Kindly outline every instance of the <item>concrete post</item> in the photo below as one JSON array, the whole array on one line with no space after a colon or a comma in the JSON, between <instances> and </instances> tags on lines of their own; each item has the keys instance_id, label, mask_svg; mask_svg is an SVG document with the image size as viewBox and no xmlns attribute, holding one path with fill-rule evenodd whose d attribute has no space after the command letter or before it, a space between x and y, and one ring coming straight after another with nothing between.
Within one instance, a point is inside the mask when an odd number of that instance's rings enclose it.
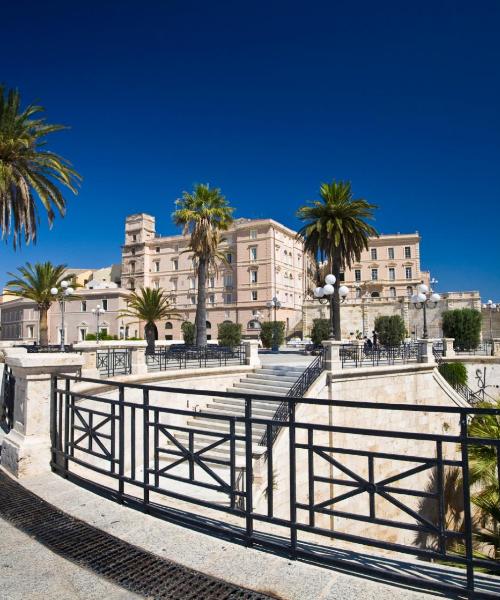
<instances>
[{"instance_id":1,"label":"concrete post","mask_svg":"<svg viewBox=\"0 0 500 600\"><path fill-rule=\"evenodd\" d=\"M326 340L322 342L325 354L325 370L328 372L338 371L342 368L340 354L340 350L344 342L340 341L330 340Z\"/></svg>"},{"instance_id":2,"label":"concrete post","mask_svg":"<svg viewBox=\"0 0 500 600\"><path fill-rule=\"evenodd\" d=\"M250 366L261 367L261 362L258 354L259 342L258 340L248 340L243 343L245 351L245 364Z\"/></svg>"},{"instance_id":3,"label":"concrete post","mask_svg":"<svg viewBox=\"0 0 500 600\"><path fill-rule=\"evenodd\" d=\"M147 374L148 370L146 361L145 350L145 343L144 346L138 347L133 347L131 350L131 373L135 375L142 375Z\"/></svg>"},{"instance_id":4,"label":"concrete post","mask_svg":"<svg viewBox=\"0 0 500 600\"><path fill-rule=\"evenodd\" d=\"M10 367L15 378L14 428L5 437L2 443L2 451L0 459L1 466L17 477L30 476L50 469L50 407L51 375L56 374L78 375L85 361L81 355L70 353L47 353L31 354L6 351L6 364Z\"/></svg>"},{"instance_id":5,"label":"concrete post","mask_svg":"<svg viewBox=\"0 0 500 600\"><path fill-rule=\"evenodd\" d=\"M82 377L95 378L99 378L100 374L97 365L97 349L90 347L81 350L81 354L84 362L82 368Z\"/></svg>"},{"instance_id":6,"label":"concrete post","mask_svg":"<svg viewBox=\"0 0 500 600\"><path fill-rule=\"evenodd\" d=\"M435 358L433 352L433 345L436 340L432 339L419 339L418 342L420 346L420 362L425 363L431 364L435 363Z\"/></svg>"},{"instance_id":7,"label":"concrete post","mask_svg":"<svg viewBox=\"0 0 500 600\"><path fill-rule=\"evenodd\" d=\"M453 344L454 344L454 338L444 338L442 339L443 345L443 357L449 358L455 356L455 352Z\"/></svg>"},{"instance_id":8,"label":"concrete post","mask_svg":"<svg viewBox=\"0 0 500 600\"><path fill-rule=\"evenodd\" d=\"M492 350L491 355L494 356L500 356L500 338L493 338L492 341Z\"/></svg>"}]
</instances>

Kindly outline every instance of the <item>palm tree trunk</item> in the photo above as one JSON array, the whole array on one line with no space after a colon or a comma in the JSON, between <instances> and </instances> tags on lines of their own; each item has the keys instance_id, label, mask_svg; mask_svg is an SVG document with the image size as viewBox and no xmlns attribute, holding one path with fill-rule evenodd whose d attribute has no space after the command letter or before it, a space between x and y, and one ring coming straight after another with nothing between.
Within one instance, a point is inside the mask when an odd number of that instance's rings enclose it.
<instances>
[{"instance_id":1,"label":"palm tree trunk","mask_svg":"<svg viewBox=\"0 0 500 600\"><path fill-rule=\"evenodd\" d=\"M151 355L155 353L155 330L154 323L148 322L145 327L145 335L147 343L146 351L146 355Z\"/></svg>"},{"instance_id":2,"label":"palm tree trunk","mask_svg":"<svg viewBox=\"0 0 500 600\"><path fill-rule=\"evenodd\" d=\"M207 263L205 258L200 258L198 268L198 288L197 303L195 325L196 323L196 346L203 347L207 345L206 322L206 285Z\"/></svg>"},{"instance_id":3,"label":"palm tree trunk","mask_svg":"<svg viewBox=\"0 0 500 600\"><path fill-rule=\"evenodd\" d=\"M39 307L39 341L41 346L48 346L49 342L48 337L48 309L44 307Z\"/></svg>"},{"instance_id":4,"label":"palm tree trunk","mask_svg":"<svg viewBox=\"0 0 500 600\"><path fill-rule=\"evenodd\" d=\"M341 284L340 279L340 259L337 252L334 251L332 258L332 272L336 279L334 287L333 302L333 318L334 340L341 341L341 331L340 308L340 301L339 288Z\"/></svg>"}]
</instances>

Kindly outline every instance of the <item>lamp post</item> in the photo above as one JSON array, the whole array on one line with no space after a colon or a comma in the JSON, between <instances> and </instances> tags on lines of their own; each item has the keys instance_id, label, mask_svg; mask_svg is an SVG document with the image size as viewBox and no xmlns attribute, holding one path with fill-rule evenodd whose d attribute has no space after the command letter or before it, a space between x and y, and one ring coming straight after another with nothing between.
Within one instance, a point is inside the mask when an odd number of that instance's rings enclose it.
<instances>
[{"instance_id":1,"label":"lamp post","mask_svg":"<svg viewBox=\"0 0 500 600\"><path fill-rule=\"evenodd\" d=\"M56 298L59 303L61 315L61 327L60 344L60 348L61 352L65 352L65 325L64 321L65 311L65 304L66 298L74 293L74 290L69 284L66 280L60 281L60 288L56 287L51 288L50 293Z\"/></svg>"},{"instance_id":2,"label":"lamp post","mask_svg":"<svg viewBox=\"0 0 500 600\"><path fill-rule=\"evenodd\" d=\"M275 295L271 301L266 302L269 309L274 309L274 320L272 344L272 352L278 352L279 348L277 341L276 323L277 319L277 309L281 308L281 303Z\"/></svg>"},{"instance_id":3,"label":"lamp post","mask_svg":"<svg viewBox=\"0 0 500 600\"><path fill-rule=\"evenodd\" d=\"M500 310L500 305L493 303L491 299L481 307L489 312L489 325L490 339L493 340L492 327L492 312Z\"/></svg>"},{"instance_id":4,"label":"lamp post","mask_svg":"<svg viewBox=\"0 0 500 600\"><path fill-rule=\"evenodd\" d=\"M97 305L96 308L92 309L92 313L96 316L96 343L99 343L99 324L100 316L106 312L104 308L103 308L99 305Z\"/></svg>"},{"instance_id":5,"label":"lamp post","mask_svg":"<svg viewBox=\"0 0 500 600\"><path fill-rule=\"evenodd\" d=\"M314 291L314 296L320 303L325 304L329 301L330 319L330 328L329 339L331 340L335 339L334 324L333 303L334 289L336 278L332 273L325 276L325 285L322 287L316 287ZM339 295L342 303L344 301L349 292L347 286L343 285L339 287Z\"/></svg>"},{"instance_id":6,"label":"lamp post","mask_svg":"<svg viewBox=\"0 0 500 600\"><path fill-rule=\"evenodd\" d=\"M423 339L428 339L427 317L427 313L426 315L427 308L435 308L441 299L440 295L438 293L430 292L430 296L428 286L422 283L417 287L418 293L411 296L411 301L415 308L423 311Z\"/></svg>"}]
</instances>

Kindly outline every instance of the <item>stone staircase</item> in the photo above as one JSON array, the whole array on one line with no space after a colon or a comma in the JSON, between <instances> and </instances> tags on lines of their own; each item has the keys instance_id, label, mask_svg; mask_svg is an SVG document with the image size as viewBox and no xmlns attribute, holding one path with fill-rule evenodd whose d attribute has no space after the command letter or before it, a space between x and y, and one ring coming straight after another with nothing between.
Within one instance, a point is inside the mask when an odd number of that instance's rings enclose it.
<instances>
[{"instance_id":1,"label":"stone staircase","mask_svg":"<svg viewBox=\"0 0 500 600\"><path fill-rule=\"evenodd\" d=\"M269 366L248 374L226 391L248 394L252 394L252 416L267 419L272 419L281 401L268 398L259 399L260 395L281 397L286 395L290 389L307 367ZM203 410L204 413L223 416L244 416L245 410L245 400L241 398L230 398L214 397ZM221 419L195 416L187 420L187 426L200 431L223 433L229 433L229 422L225 417ZM200 458L204 461L210 463L212 459L230 462L230 448L229 441L226 442L202 454ZM258 443L267 428L262 424L253 424L252 429L252 439L255 452L261 452L265 449ZM199 450L217 441L218 437L196 433L194 437L194 451ZM244 464L245 446L244 441L236 441L236 448L237 466ZM177 432L175 437L188 448L189 438L188 432ZM236 435L245 436L245 424L238 421L235 425Z\"/></svg>"}]
</instances>

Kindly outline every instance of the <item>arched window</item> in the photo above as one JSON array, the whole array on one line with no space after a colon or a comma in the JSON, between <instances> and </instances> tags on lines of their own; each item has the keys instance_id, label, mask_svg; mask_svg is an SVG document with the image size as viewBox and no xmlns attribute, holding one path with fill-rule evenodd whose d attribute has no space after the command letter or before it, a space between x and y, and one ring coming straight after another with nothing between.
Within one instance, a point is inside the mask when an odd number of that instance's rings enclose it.
<instances>
[{"instance_id":1,"label":"arched window","mask_svg":"<svg viewBox=\"0 0 500 600\"><path fill-rule=\"evenodd\" d=\"M380 296L379 292L378 292L375 291L371 293L371 297L374 298L379 298Z\"/></svg>"},{"instance_id":2,"label":"arched window","mask_svg":"<svg viewBox=\"0 0 500 600\"><path fill-rule=\"evenodd\" d=\"M247 329L258 330L262 329L261 328L261 325L259 321L257 320L250 320L247 325Z\"/></svg>"},{"instance_id":3,"label":"arched window","mask_svg":"<svg viewBox=\"0 0 500 600\"><path fill-rule=\"evenodd\" d=\"M232 321L230 320L227 320L223 321L223 323L232 323Z\"/></svg>"},{"instance_id":4,"label":"arched window","mask_svg":"<svg viewBox=\"0 0 500 600\"><path fill-rule=\"evenodd\" d=\"M165 329L173 329L173 324L170 322L166 322L165 325Z\"/></svg>"},{"instance_id":5,"label":"arched window","mask_svg":"<svg viewBox=\"0 0 500 600\"><path fill-rule=\"evenodd\" d=\"M206 329L211 329L211 323L210 321L206 321Z\"/></svg>"},{"instance_id":6,"label":"arched window","mask_svg":"<svg viewBox=\"0 0 500 600\"><path fill-rule=\"evenodd\" d=\"M406 291L407 289L407 294L408 296L412 296L413 294L413 287L411 286L407 286Z\"/></svg>"},{"instance_id":7,"label":"arched window","mask_svg":"<svg viewBox=\"0 0 500 600\"><path fill-rule=\"evenodd\" d=\"M389 292L389 296L393 298L397 297L396 296L396 288L394 287L390 287Z\"/></svg>"}]
</instances>

